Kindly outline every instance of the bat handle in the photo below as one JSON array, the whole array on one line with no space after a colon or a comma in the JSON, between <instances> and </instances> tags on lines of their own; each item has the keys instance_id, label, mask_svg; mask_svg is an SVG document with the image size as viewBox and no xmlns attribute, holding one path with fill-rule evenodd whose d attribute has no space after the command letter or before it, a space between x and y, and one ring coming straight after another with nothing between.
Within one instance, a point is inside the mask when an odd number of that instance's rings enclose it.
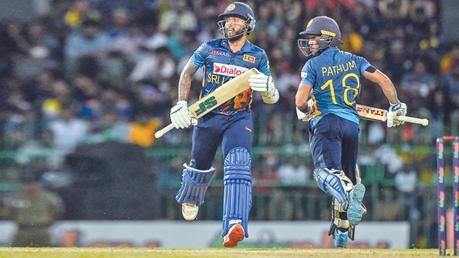
<instances>
[{"instance_id":1,"label":"bat handle","mask_svg":"<svg viewBox=\"0 0 459 258\"><path fill-rule=\"evenodd\" d=\"M411 123L418 124L425 126L427 126L429 123L428 119L424 119L412 117L406 116L399 116L398 115L397 120L399 120Z\"/></svg>"},{"instance_id":2,"label":"bat handle","mask_svg":"<svg viewBox=\"0 0 459 258\"><path fill-rule=\"evenodd\" d=\"M154 135L156 139L160 138L161 137L168 132L175 128L173 124L170 124L168 125L155 133Z\"/></svg>"}]
</instances>

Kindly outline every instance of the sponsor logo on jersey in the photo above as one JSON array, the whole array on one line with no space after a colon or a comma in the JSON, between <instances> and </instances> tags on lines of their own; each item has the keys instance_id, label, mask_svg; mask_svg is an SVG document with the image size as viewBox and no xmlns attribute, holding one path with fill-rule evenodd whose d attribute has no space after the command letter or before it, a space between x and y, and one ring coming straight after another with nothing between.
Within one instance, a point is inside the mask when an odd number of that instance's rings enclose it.
<instances>
[{"instance_id":1,"label":"sponsor logo on jersey","mask_svg":"<svg viewBox=\"0 0 459 258\"><path fill-rule=\"evenodd\" d=\"M229 57L229 53L225 51L217 50L213 50L209 53L212 55L221 56Z\"/></svg>"},{"instance_id":2,"label":"sponsor logo on jersey","mask_svg":"<svg viewBox=\"0 0 459 258\"><path fill-rule=\"evenodd\" d=\"M221 75L234 77L238 76L248 70L247 68L239 66L227 64L218 63L214 63L213 66L213 73L216 74Z\"/></svg>"},{"instance_id":3,"label":"sponsor logo on jersey","mask_svg":"<svg viewBox=\"0 0 459 258\"><path fill-rule=\"evenodd\" d=\"M243 56L243 61L249 62L251 63L255 63L256 59L256 57L251 55L245 54Z\"/></svg>"},{"instance_id":4,"label":"sponsor logo on jersey","mask_svg":"<svg viewBox=\"0 0 459 258\"><path fill-rule=\"evenodd\" d=\"M301 78L304 79L307 77L308 73L306 72L301 72Z\"/></svg>"}]
</instances>

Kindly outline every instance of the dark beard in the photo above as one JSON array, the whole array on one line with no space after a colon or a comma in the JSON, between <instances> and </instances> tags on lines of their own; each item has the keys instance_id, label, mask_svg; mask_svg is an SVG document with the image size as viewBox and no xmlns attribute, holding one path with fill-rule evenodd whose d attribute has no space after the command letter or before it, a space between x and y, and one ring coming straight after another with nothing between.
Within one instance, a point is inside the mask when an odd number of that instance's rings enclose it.
<instances>
[{"instance_id":1,"label":"dark beard","mask_svg":"<svg viewBox=\"0 0 459 258\"><path fill-rule=\"evenodd\" d=\"M237 36L232 38L228 38L228 41L231 42L235 42L239 40L243 37L244 33L242 33Z\"/></svg>"},{"instance_id":2,"label":"dark beard","mask_svg":"<svg viewBox=\"0 0 459 258\"><path fill-rule=\"evenodd\" d=\"M231 38L227 37L227 38L229 42L233 42L237 41L241 39L243 35L247 34L247 27L245 26L243 27L239 30L234 33L235 34L239 36L235 36Z\"/></svg>"}]
</instances>

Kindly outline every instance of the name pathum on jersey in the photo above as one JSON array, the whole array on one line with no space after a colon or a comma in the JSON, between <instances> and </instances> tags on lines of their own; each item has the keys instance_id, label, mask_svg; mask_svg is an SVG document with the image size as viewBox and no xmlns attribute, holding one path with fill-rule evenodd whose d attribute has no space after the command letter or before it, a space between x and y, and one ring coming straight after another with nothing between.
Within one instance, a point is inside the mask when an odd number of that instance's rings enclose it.
<instances>
[{"instance_id":1,"label":"name pathum on jersey","mask_svg":"<svg viewBox=\"0 0 459 258\"><path fill-rule=\"evenodd\" d=\"M313 123L317 123L324 115L331 113L339 116L359 124L359 117L356 108L356 101L361 91L363 74L370 65L365 58L332 47L325 50L319 55L308 60L303 67L301 72L302 84L308 84L312 86L313 112Z\"/></svg>"},{"instance_id":2,"label":"name pathum on jersey","mask_svg":"<svg viewBox=\"0 0 459 258\"><path fill-rule=\"evenodd\" d=\"M262 73L271 76L269 69L269 63L265 51L247 40L240 51L233 53L228 44L227 40L221 39L216 39L205 42L195 51L190 60L192 64L199 68L203 67L204 75L200 97L204 97L226 82L252 68L256 68ZM252 90L248 89L219 107L212 111L213 113L226 114L231 114L240 111L250 109L252 102Z\"/></svg>"}]
</instances>

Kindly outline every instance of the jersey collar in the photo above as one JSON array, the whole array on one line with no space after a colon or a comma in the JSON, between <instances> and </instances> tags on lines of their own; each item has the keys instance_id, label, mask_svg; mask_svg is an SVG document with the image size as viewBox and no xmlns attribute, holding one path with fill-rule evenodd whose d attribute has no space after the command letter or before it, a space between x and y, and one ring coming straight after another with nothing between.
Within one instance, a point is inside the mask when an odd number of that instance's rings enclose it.
<instances>
[{"instance_id":1,"label":"jersey collar","mask_svg":"<svg viewBox=\"0 0 459 258\"><path fill-rule=\"evenodd\" d=\"M332 52L340 50L336 47L327 47L329 48L325 49L322 53Z\"/></svg>"}]
</instances>

